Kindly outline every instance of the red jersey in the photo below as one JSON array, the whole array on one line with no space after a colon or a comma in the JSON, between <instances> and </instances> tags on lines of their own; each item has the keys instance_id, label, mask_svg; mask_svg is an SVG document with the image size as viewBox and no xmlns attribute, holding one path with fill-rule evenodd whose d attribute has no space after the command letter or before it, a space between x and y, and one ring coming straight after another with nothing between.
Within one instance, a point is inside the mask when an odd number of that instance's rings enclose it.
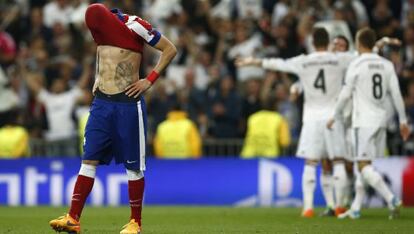
<instances>
[{"instance_id":1,"label":"red jersey","mask_svg":"<svg viewBox=\"0 0 414 234\"><path fill-rule=\"evenodd\" d=\"M142 54L144 43L148 43L149 45L154 46L160 40L161 36L159 32L152 28L151 24L137 16L124 14L117 9L110 11L102 4L91 4L88 8L85 15L85 21L95 41L99 45L109 45L131 50Z\"/></svg>"}]
</instances>

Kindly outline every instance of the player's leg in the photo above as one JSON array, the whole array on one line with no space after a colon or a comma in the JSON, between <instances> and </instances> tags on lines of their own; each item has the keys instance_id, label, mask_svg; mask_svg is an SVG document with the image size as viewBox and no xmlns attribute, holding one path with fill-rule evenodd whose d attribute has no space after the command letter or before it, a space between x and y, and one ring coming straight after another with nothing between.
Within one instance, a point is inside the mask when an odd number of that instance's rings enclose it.
<instances>
[{"instance_id":1,"label":"player's leg","mask_svg":"<svg viewBox=\"0 0 414 234\"><path fill-rule=\"evenodd\" d=\"M366 161L358 164L363 179L382 196L387 203L391 213L390 217L391 219L395 217L395 215L398 215L398 209L401 204L401 202L392 192L385 182L383 178L379 172L375 170L370 161Z\"/></svg>"},{"instance_id":2,"label":"player's leg","mask_svg":"<svg viewBox=\"0 0 414 234\"><path fill-rule=\"evenodd\" d=\"M116 126L116 132L113 136L115 149L117 153L115 158L117 163L123 163L127 171L128 181L128 188L131 213L129 223L124 226L120 233L125 234L140 233L142 225L141 218L145 181L143 172L145 168L146 142L146 116L144 99L127 105L123 104L117 106L117 114L115 118Z\"/></svg>"},{"instance_id":3,"label":"player's leg","mask_svg":"<svg viewBox=\"0 0 414 234\"><path fill-rule=\"evenodd\" d=\"M337 216L342 213L346 211L344 202L345 198L345 192L347 184L347 177L345 168L345 164L343 158L338 157L334 159L333 166L334 187L335 189L335 198L336 202L335 215Z\"/></svg>"},{"instance_id":4,"label":"player's leg","mask_svg":"<svg viewBox=\"0 0 414 234\"><path fill-rule=\"evenodd\" d=\"M320 216L335 216L335 212L334 210L335 206L334 193L333 183L332 168L332 164L331 160L325 158L321 160L322 169L322 173L320 175L320 179L321 187L326 203L326 209L322 212Z\"/></svg>"},{"instance_id":5,"label":"player's leg","mask_svg":"<svg viewBox=\"0 0 414 234\"><path fill-rule=\"evenodd\" d=\"M323 129L325 129L320 126L325 126L327 123L317 122L305 122L302 127L297 154L298 157L305 159L305 163L302 178L303 207L302 217L314 217L313 204L315 187L316 185L316 167L321 158L325 153L323 145L323 141L320 141L320 137L323 133Z\"/></svg>"},{"instance_id":6,"label":"player's leg","mask_svg":"<svg viewBox=\"0 0 414 234\"><path fill-rule=\"evenodd\" d=\"M346 148L345 163L345 167L347 176L346 185L343 204L348 207L351 205L353 192L354 190L354 163L353 163L355 156L355 152L354 141L353 132L352 128L349 127L345 129L345 142Z\"/></svg>"},{"instance_id":7,"label":"player's leg","mask_svg":"<svg viewBox=\"0 0 414 234\"><path fill-rule=\"evenodd\" d=\"M390 219L394 217L393 213L397 213L398 209L402 202L392 193L390 189L385 182L383 178L379 172L375 170L371 163L372 159L378 156L382 156L385 148L385 136L386 134L385 129L381 128L379 129L361 129L360 128L361 132L359 136L362 140L361 141L363 144L360 152L358 152L358 168L364 181L372 187L383 197L392 213Z\"/></svg>"},{"instance_id":8,"label":"player's leg","mask_svg":"<svg viewBox=\"0 0 414 234\"><path fill-rule=\"evenodd\" d=\"M351 160L347 159L345 161L345 166L347 177L346 186L344 192L344 198L343 205L344 203L346 207L349 207L351 204L352 200L352 196L354 189L354 178L355 180L354 171L354 164Z\"/></svg>"},{"instance_id":9,"label":"player's leg","mask_svg":"<svg viewBox=\"0 0 414 234\"><path fill-rule=\"evenodd\" d=\"M314 194L316 183L316 167L318 163L318 161L314 160L306 160L303 172L302 179L303 204L303 211L302 216L305 217L309 218L314 216L313 206L314 198Z\"/></svg>"},{"instance_id":10,"label":"player's leg","mask_svg":"<svg viewBox=\"0 0 414 234\"><path fill-rule=\"evenodd\" d=\"M326 143L326 149L328 153L330 158L333 162L333 185L335 192L335 199L336 205L335 210L335 214L338 215L346 211L344 203L343 204L346 186L347 178L346 174L345 165L344 155L346 154L345 141L345 135L343 123L339 121L336 121L332 129L325 129L324 134L324 139Z\"/></svg>"},{"instance_id":11,"label":"player's leg","mask_svg":"<svg viewBox=\"0 0 414 234\"><path fill-rule=\"evenodd\" d=\"M345 212L345 213L338 215L338 218L343 219L348 217L352 219L356 219L360 218L360 212L362 205L362 203L365 197L365 186L361 176L359 172L356 177L355 186L355 196L352 202L350 209Z\"/></svg>"},{"instance_id":12,"label":"player's leg","mask_svg":"<svg viewBox=\"0 0 414 234\"><path fill-rule=\"evenodd\" d=\"M68 214L57 219L50 221L50 225L57 231L68 231L79 233L80 231L80 225L79 220L86 200L92 189L94 183L96 172L96 168L98 164L109 164L112 158L112 143L107 129L111 129L111 122L105 117L111 115L107 113L111 108L103 108L107 104L97 99L95 99L92 105L89 118L85 130L85 138L83 159L75 185L72 197L70 210Z\"/></svg>"},{"instance_id":13,"label":"player's leg","mask_svg":"<svg viewBox=\"0 0 414 234\"><path fill-rule=\"evenodd\" d=\"M96 160L83 160L80 169L75 185L72 197L69 215L76 220L79 221L85 202L91 191L93 186L96 174L96 169L100 162Z\"/></svg>"},{"instance_id":14,"label":"player's leg","mask_svg":"<svg viewBox=\"0 0 414 234\"><path fill-rule=\"evenodd\" d=\"M126 169L127 174L128 178L128 188L130 207L131 211L130 218L130 223L126 224L120 234L126 234L139 233L141 230L141 218L143 199L145 183L144 175L142 171Z\"/></svg>"},{"instance_id":15,"label":"player's leg","mask_svg":"<svg viewBox=\"0 0 414 234\"><path fill-rule=\"evenodd\" d=\"M100 161L83 160L75 185L72 197L70 209L69 213L56 219L50 221L49 223L52 228L57 231L61 232L61 231L65 232L74 233L80 233L80 224L79 220L85 203L88 196L92 189L94 182L96 172L96 168Z\"/></svg>"}]
</instances>

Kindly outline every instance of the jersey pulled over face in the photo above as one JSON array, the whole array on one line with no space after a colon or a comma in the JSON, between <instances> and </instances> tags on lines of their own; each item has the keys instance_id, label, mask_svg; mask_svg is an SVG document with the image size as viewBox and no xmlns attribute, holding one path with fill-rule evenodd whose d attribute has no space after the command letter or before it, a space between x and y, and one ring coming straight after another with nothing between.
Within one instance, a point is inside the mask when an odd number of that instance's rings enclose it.
<instances>
[{"instance_id":1,"label":"jersey pulled over face","mask_svg":"<svg viewBox=\"0 0 414 234\"><path fill-rule=\"evenodd\" d=\"M101 4L91 4L88 8L85 17L86 23L95 41L98 45L97 52L96 79L95 84L101 91L107 94L115 94L125 91L126 87L139 79L138 74L141 61L141 54L145 42L151 46L155 46L161 38L161 34L157 31L146 21L137 16L124 14L117 9L110 10Z\"/></svg>"},{"instance_id":2,"label":"jersey pulled over face","mask_svg":"<svg viewBox=\"0 0 414 234\"><path fill-rule=\"evenodd\" d=\"M287 60L279 59L265 59L263 62L263 67L267 69L293 73L297 75L303 88L305 100L304 105L303 122L312 121L322 121L327 120L333 115L337 99L342 88L346 69L349 64L357 55L349 53L315 52L311 54L298 56Z\"/></svg>"},{"instance_id":3,"label":"jersey pulled over face","mask_svg":"<svg viewBox=\"0 0 414 234\"><path fill-rule=\"evenodd\" d=\"M85 14L85 21L95 41L99 45L108 45L130 50L141 53L145 42L153 46L160 40L161 36L159 32L152 28L151 24L137 16L135 16L124 14L117 9L111 11L101 4L91 4L88 8Z\"/></svg>"}]
</instances>

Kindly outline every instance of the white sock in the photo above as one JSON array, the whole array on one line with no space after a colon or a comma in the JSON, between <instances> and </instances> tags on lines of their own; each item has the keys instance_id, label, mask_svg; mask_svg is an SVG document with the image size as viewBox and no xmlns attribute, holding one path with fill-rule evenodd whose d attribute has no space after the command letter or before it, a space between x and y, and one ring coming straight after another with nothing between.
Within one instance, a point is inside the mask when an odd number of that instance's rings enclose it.
<instances>
[{"instance_id":1,"label":"white sock","mask_svg":"<svg viewBox=\"0 0 414 234\"><path fill-rule=\"evenodd\" d=\"M353 179L355 178L348 176L346 178L346 186L345 186L343 203L345 206L349 205L352 201L352 192Z\"/></svg>"},{"instance_id":2,"label":"white sock","mask_svg":"<svg viewBox=\"0 0 414 234\"><path fill-rule=\"evenodd\" d=\"M81 164L81 169L80 167L79 175L81 175L92 178L95 178L96 174L96 168L97 166L86 164Z\"/></svg>"},{"instance_id":3,"label":"white sock","mask_svg":"<svg viewBox=\"0 0 414 234\"><path fill-rule=\"evenodd\" d=\"M356 211L360 211L361 209L362 203L365 197L365 187L363 182L362 177L359 173L356 177L355 186L355 197L353 201L351 206L351 210Z\"/></svg>"},{"instance_id":4,"label":"white sock","mask_svg":"<svg viewBox=\"0 0 414 234\"><path fill-rule=\"evenodd\" d=\"M127 176L129 181L139 180L143 178L144 177L144 173L142 171L138 170L137 171L126 169Z\"/></svg>"},{"instance_id":5,"label":"white sock","mask_svg":"<svg viewBox=\"0 0 414 234\"><path fill-rule=\"evenodd\" d=\"M302 178L302 186L304 210L313 209L313 203L315 186L316 174L316 167L313 165L309 165L305 164L303 173Z\"/></svg>"},{"instance_id":6,"label":"white sock","mask_svg":"<svg viewBox=\"0 0 414 234\"><path fill-rule=\"evenodd\" d=\"M393 194L386 184L382 177L372 166L373 165L368 165L363 168L363 169L361 173L362 175L364 180L376 190L385 200L389 204L390 204L394 196Z\"/></svg>"},{"instance_id":7,"label":"white sock","mask_svg":"<svg viewBox=\"0 0 414 234\"><path fill-rule=\"evenodd\" d=\"M334 209L335 207L334 195L333 184L333 179L332 175L323 173L321 173L320 178L321 186L324 197L328 208Z\"/></svg>"},{"instance_id":8,"label":"white sock","mask_svg":"<svg viewBox=\"0 0 414 234\"><path fill-rule=\"evenodd\" d=\"M333 172L333 176L334 180L333 185L334 183L335 193L336 202L337 207L344 207L344 196L346 187L346 183L347 177L344 163L340 162L342 163L334 163Z\"/></svg>"}]
</instances>

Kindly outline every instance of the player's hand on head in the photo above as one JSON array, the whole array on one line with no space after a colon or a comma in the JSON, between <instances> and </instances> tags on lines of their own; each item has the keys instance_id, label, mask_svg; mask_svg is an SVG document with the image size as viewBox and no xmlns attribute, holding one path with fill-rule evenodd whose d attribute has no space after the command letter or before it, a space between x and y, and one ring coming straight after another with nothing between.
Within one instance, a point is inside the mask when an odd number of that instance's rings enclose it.
<instances>
[{"instance_id":1,"label":"player's hand on head","mask_svg":"<svg viewBox=\"0 0 414 234\"><path fill-rule=\"evenodd\" d=\"M130 85L126 88L126 94L127 96L136 98L150 88L152 84L151 83L149 80L145 79L139 79L139 80Z\"/></svg>"},{"instance_id":2,"label":"player's hand on head","mask_svg":"<svg viewBox=\"0 0 414 234\"><path fill-rule=\"evenodd\" d=\"M407 141L410 135L410 129L408 125L409 124L404 123L400 125L400 132L401 136L404 141Z\"/></svg>"}]
</instances>

